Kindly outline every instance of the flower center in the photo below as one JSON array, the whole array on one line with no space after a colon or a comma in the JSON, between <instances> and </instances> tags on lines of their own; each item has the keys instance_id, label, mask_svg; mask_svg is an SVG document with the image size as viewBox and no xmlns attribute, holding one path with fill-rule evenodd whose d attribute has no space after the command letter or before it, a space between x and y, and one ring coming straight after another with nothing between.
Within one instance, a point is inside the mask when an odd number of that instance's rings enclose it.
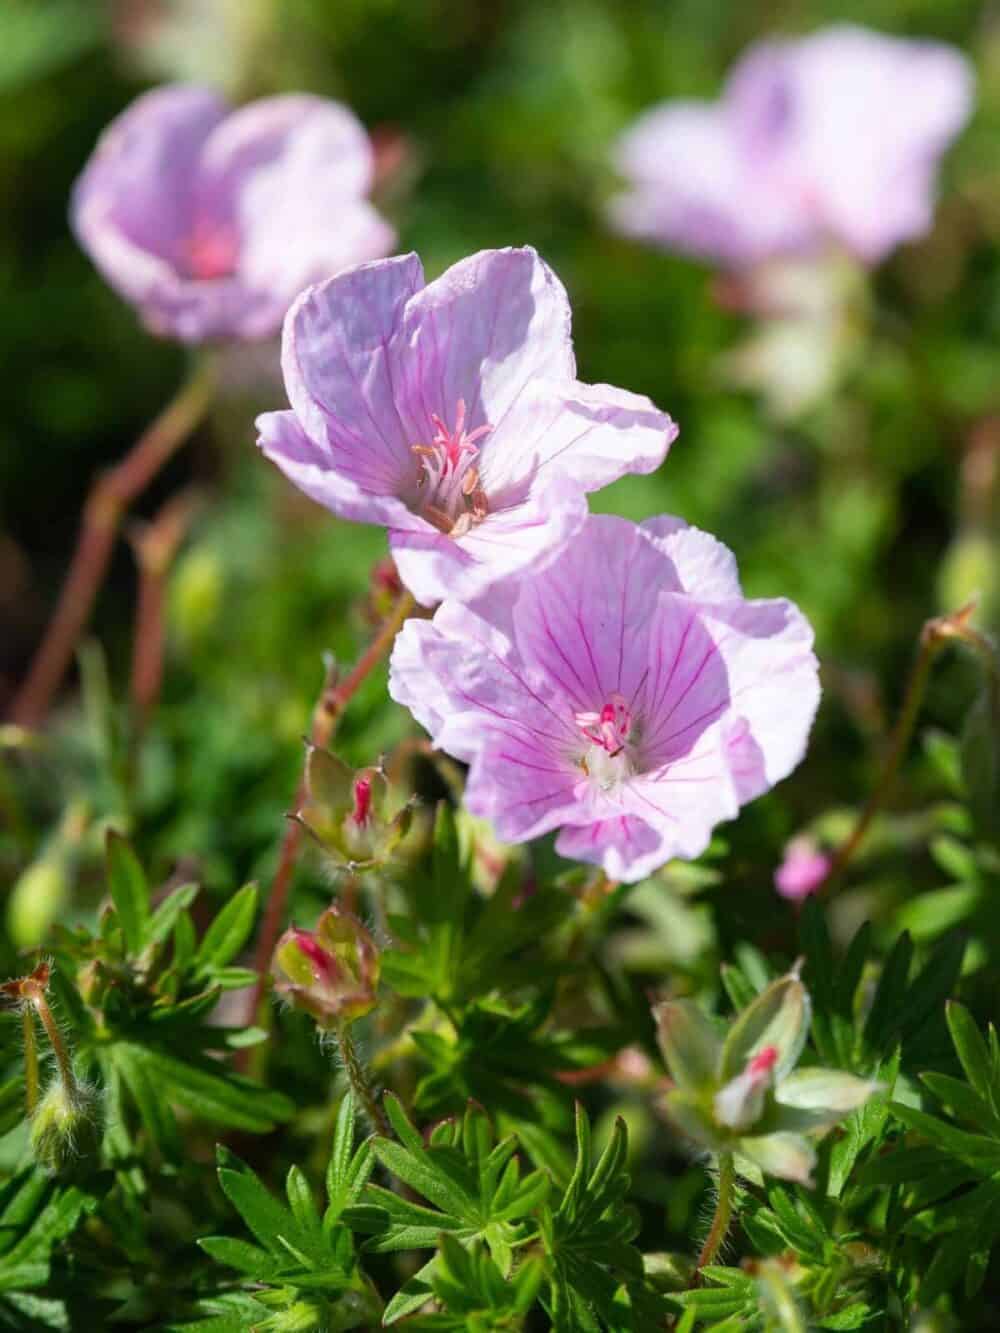
<instances>
[{"instance_id":1,"label":"flower center","mask_svg":"<svg viewBox=\"0 0 1000 1333\"><path fill-rule=\"evenodd\" d=\"M198 219L187 239L185 248L188 271L193 278L204 281L218 279L229 276L235 271L239 250L239 242L235 228L226 224L218 224Z\"/></svg>"},{"instance_id":2,"label":"flower center","mask_svg":"<svg viewBox=\"0 0 1000 1333\"><path fill-rule=\"evenodd\" d=\"M613 692L598 712L581 711L574 714L574 721L590 745L580 762L585 772L603 788L608 789L632 773L633 766L626 746L636 727L634 716L625 699L619 692Z\"/></svg>"},{"instance_id":3,"label":"flower center","mask_svg":"<svg viewBox=\"0 0 1000 1333\"><path fill-rule=\"evenodd\" d=\"M613 692L599 712L577 712L573 718L585 737L612 757L616 757L624 748L633 728L633 716L624 697L619 692Z\"/></svg>"},{"instance_id":4,"label":"flower center","mask_svg":"<svg viewBox=\"0 0 1000 1333\"><path fill-rule=\"evenodd\" d=\"M465 431L466 405L463 398L457 401L454 430L450 429L441 417L432 413L431 420L436 432L430 443L410 446L418 465L422 515L440 531L455 538L461 537L488 514L487 497L480 484L479 471L474 461L479 453L479 441L492 431L492 426L485 424L469 432Z\"/></svg>"}]
</instances>

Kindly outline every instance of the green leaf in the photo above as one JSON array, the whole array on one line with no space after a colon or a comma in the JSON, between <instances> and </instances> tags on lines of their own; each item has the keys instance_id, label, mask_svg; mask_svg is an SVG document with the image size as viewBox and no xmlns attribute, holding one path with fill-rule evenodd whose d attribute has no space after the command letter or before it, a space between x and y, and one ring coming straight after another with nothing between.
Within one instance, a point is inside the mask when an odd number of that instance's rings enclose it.
<instances>
[{"instance_id":1,"label":"green leaf","mask_svg":"<svg viewBox=\"0 0 1000 1333\"><path fill-rule=\"evenodd\" d=\"M968 1080L980 1098L990 1104L996 1113L997 1109L995 1102L991 1059L987 1045L969 1011L956 1001L950 1001L946 1006L946 1018L956 1053Z\"/></svg>"},{"instance_id":2,"label":"green leaf","mask_svg":"<svg viewBox=\"0 0 1000 1333\"><path fill-rule=\"evenodd\" d=\"M134 1058L144 1066L159 1085L160 1095L185 1106L196 1115L214 1123L262 1134L294 1115L295 1104L283 1094L260 1086L240 1076L228 1073L222 1065L211 1061L184 1061L160 1049L130 1045Z\"/></svg>"},{"instance_id":3,"label":"green leaf","mask_svg":"<svg viewBox=\"0 0 1000 1333\"><path fill-rule=\"evenodd\" d=\"M109 830L106 839L106 867L109 890L129 953L137 957L146 943L150 917L150 895L145 875L135 854L125 839L113 830Z\"/></svg>"},{"instance_id":4,"label":"green leaf","mask_svg":"<svg viewBox=\"0 0 1000 1333\"><path fill-rule=\"evenodd\" d=\"M199 970L210 973L229 964L245 945L253 929L257 911L258 891L256 884L247 884L233 896L217 915L206 932L197 951L195 963Z\"/></svg>"}]
</instances>

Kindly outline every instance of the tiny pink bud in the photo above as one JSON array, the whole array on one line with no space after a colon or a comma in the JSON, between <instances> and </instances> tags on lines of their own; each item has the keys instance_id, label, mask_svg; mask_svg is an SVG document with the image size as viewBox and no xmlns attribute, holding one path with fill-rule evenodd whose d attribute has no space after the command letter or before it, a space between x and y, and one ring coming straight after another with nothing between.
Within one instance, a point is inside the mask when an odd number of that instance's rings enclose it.
<instances>
[{"instance_id":1,"label":"tiny pink bud","mask_svg":"<svg viewBox=\"0 0 1000 1333\"><path fill-rule=\"evenodd\" d=\"M786 846L784 859L774 875L775 887L780 896L792 901L801 901L821 887L828 875L831 867L831 857L820 851L812 839L806 836L794 839Z\"/></svg>"},{"instance_id":2,"label":"tiny pink bud","mask_svg":"<svg viewBox=\"0 0 1000 1333\"><path fill-rule=\"evenodd\" d=\"M366 773L356 779L353 787L354 803L352 818L356 825L363 826L367 824L370 818L372 801L372 777Z\"/></svg>"},{"instance_id":3,"label":"tiny pink bud","mask_svg":"<svg viewBox=\"0 0 1000 1333\"><path fill-rule=\"evenodd\" d=\"M779 1052L775 1046L765 1046L748 1062L748 1073L754 1076L769 1073L777 1061Z\"/></svg>"}]
</instances>

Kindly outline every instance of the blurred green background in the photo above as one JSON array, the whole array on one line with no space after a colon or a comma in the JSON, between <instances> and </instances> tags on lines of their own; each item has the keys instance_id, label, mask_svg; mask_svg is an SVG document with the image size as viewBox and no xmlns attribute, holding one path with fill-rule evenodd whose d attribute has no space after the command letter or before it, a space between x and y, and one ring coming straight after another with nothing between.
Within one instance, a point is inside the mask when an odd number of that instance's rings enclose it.
<instances>
[{"instance_id":1,"label":"blurred green background","mask_svg":"<svg viewBox=\"0 0 1000 1333\"><path fill-rule=\"evenodd\" d=\"M179 78L214 83L238 99L303 88L349 102L397 166L379 201L431 275L478 247L534 243L570 289L580 376L646 393L678 419L682 435L657 477L628 479L599 497L596 506L638 518L667 510L710 529L736 551L749 593L794 597L816 625L827 695L809 760L796 778L742 819L733 838L751 859L746 877L766 893L783 837L829 806L860 800L923 619L976 589L988 595L997 572L994 467L1000 432L1000 10L971 0L435 0L3 0L0 12L0 266L5 292L0 338L0 708L10 696L56 596L91 477L122 454L183 378L185 353L146 334L72 241L66 220L69 191L103 126L147 85ZM977 115L945 162L936 231L880 269L852 368L837 392L790 425L770 420L757 397L726 386L718 360L743 335L745 321L719 306L708 269L614 237L601 212L616 184L609 163L612 140L650 102L676 95L715 96L730 63L755 38L842 21L957 43L976 63ZM0 846L0 873L12 878L38 852L70 794L80 791L94 816L124 809L163 863L194 854L218 888L272 868L277 830L290 798L325 648L349 658L368 632L363 606L371 564L386 548L381 531L342 525L295 494L253 449L254 411L284 404L272 345L227 359L229 391L206 426L141 501L144 516L193 478L208 498L170 577L165 695L143 755L138 790L103 793L99 735L121 726L134 614L135 564L123 542L95 616L113 702L102 704L101 667L94 658L86 713L64 695L63 745L20 774ZM373 678L342 731L349 757L367 762L410 728ZM959 664L938 675L929 712L945 726L958 722L973 686Z\"/></svg>"}]
</instances>

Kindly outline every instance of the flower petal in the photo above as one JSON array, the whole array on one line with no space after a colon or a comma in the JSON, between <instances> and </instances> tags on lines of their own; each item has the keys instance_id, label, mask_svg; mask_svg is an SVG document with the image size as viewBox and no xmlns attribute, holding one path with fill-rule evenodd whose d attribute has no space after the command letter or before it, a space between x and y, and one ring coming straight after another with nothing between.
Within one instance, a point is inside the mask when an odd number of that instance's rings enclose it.
<instances>
[{"instance_id":1,"label":"flower petal","mask_svg":"<svg viewBox=\"0 0 1000 1333\"><path fill-rule=\"evenodd\" d=\"M599 710L614 691L633 702L642 685L648 662L646 647L658 590L671 576L670 566L634 525L613 516L591 516L578 537L546 572L525 584L517 610L517 643L524 660L556 682L576 710Z\"/></svg>"},{"instance_id":2,"label":"flower petal","mask_svg":"<svg viewBox=\"0 0 1000 1333\"><path fill-rule=\"evenodd\" d=\"M539 379L525 391L484 444L479 475L492 503L503 503L506 497L520 498L536 477L556 470L571 474L586 491L595 491L628 473L648 474L660 466L679 431L669 415L660 412L648 398L606 385L562 384Z\"/></svg>"},{"instance_id":3,"label":"flower petal","mask_svg":"<svg viewBox=\"0 0 1000 1333\"><path fill-rule=\"evenodd\" d=\"M568 859L599 865L611 881L624 883L635 883L646 878L667 861L671 854L661 831L636 816L619 814L581 826L566 826L561 829L555 845L558 854Z\"/></svg>"},{"instance_id":4,"label":"flower petal","mask_svg":"<svg viewBox=\"0 0 1000 1333\"><path fill-rule=\"evenodd\" d=\"M242 311L247 299L230 284L194 284L182 277L184 247L191 224L197 163L206 137L227 113L226 103L211 90L180 85L156 90L137 99L103 134L91 159L74 187L70 218L79 241L106 279L124 298L138 305L151 329L194 341L224 331L229 317ZM216 289L214 302L209 297L206 287Z\"/></svg>"},{"instance_id":5,"label":"flower petal","mask_svg":"<svg viewBox=\"0 0 1000 1333\"><path fill-rule=\"evenodd\" d=\"M373 492L395 494L416 477L410 442L397 417L387 348L407 300L423 285L423 269L417 256L412 254L362 265L305 291L288 311L283 330L282 366L288 398L306 433L322 448L328 460L327 466Z\"/></svg>"},{"instance_id":6,"label":"flower petal","mask_svg":"<svg viewBox=\"0 0 1000 1333\"><path fill-rule=\"evenodd\" d=\"M362 522L403 525L410 523L430 529L423 521L413 516L404 504L391 493L378 493L364 488L346 471L331 467L329 452L305 433L296 414L291 410L263 414L257 418L258 447L307 496L342 518Z\"/></svg>"},{"instance_id":7,"label":"flower petal","mask_svg":"<svg viewBox=\"0 0 1000 1333\"><path fill-rule=\"evenodd\" d=\"M741 597L742 593L735 557L727 547L711 535L672 516L662 515L642 521L641 530L671 562L676 580L676 589L693 598L708 602L725 601Z\"/></svg>"},{"instance_id":8,"label":"flower petal","mask_svg":"<svg viewBox=\"0 0 1000 1333\"><path fill-rule=\"evenodd\" d=\"M362 197L372 183L373 157L368 137L358 119L343 105L318 97L295 95L262 99L233 114L207 139L198 181L206 209L226 209L241 238L240 276L248 286L271 293L279 320L291 302L308 284L336 274L346 266L386 255L394 240L394 232Z\"/></svg>"},{"instance_id":9,"label":"flower petal","mask_svg":"<svg viewBox=\"0 0 1000 1333\"><path fill-rule=\"evenodd\" d=\"M537 487L524 502L490 514L458 540L439 533L421 520L419 529L412 522L404 529L390 532L390 546L402 581L423 605L432 605L448 597L468 603L486 594L491 588L527 570L541 571L552 563L588 520L585 495L574 480L557 473Z\"/></svg>"},{"instance_id":10,"label":"flower petal","mask_svg":"<svg viewBox=\"0 0 1000 1333\"><path fill-rule=\"evenodd\" d=\"M744 264L790 248L799 248L809 240L814 228L789 196L769 189L746 161L726 107L707 103L678 101L650 110L621 139L616 156L618 168L634 188L611 202L611 221L625 234L656 241L671 248L733 264Z\"/></svg>"},{"instance_id":11,"label":"flower petal","mask_svg":"<svg viewBox=\"0 0 1000 1333\"><path fill-rule=\"evenodd\" d=\"M407 306L391 350L392 370L397 404L409 443L424 443L434 434L433 415L454 426L459 399L466 404L466 426L470 431L487 424L498 433L506 415L530 383L541 376L560 382L574 379L575 369L570 333L571 314L564 287L532 248L483 251L459 262L412 297ZM481 443L481 457L488 457L490 435Z\"/></svg>"}]
</instances>

